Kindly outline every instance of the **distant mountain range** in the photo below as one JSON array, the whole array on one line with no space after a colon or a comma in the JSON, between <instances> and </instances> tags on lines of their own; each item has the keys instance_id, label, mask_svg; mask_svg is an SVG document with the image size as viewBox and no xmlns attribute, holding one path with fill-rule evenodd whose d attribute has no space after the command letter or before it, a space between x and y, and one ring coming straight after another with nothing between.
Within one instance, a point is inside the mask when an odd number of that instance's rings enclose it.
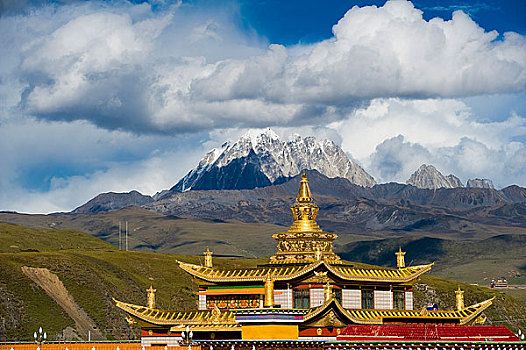
<instances>
[{"instance_id":1,"label":"distant mountain range","mask_svg":"<svg viewBox=\"0 0 526 350\"><path fill-rule=\"evenodd\" d=\"M371 233L381 232L398 235L402 232L417 234L435 234L464 239L478 239L484 236L491 236L491 232L515 232L512 226L523 231L526 227L526 188L512 186L499 190L482 188L422 189L409 185L393 183L364 187L353 184L342 178L329 178L316 171L308 171L309 182L317 203L320 207L319 222L326 230L340 233L366 235ZM150 211L173 217L187 217L220 222L235 220L246 223L267 223L285 226L290 224L290 206L294 201L299 179L299 175L286 183L248 190L194 190L183 192L171 191L158 200L150 200L141 206ZM103 212L106 195L100 195L85 205L76 209L75 213ZM121 203L125 203L129 194L124 193L117 195L122 197Z\"/></svg>"},{"instance_id":2,"label":"distant mountain range","mask_svg":"<svg viewBox=\"0 0 526 350\"><path fill-rule=\"evenodd\" d=\"M317 220L323 230L339 234L334 248L343 258L371 263L394 264L392 252L402 246L407 250L413 264L437 259L443 267L436 272L446 277L461 276L462 280L478 284L484 276L514 276L526 273L523 248L526 231L526 187L512 186L496 190L488 179L470 179L465 185L453 174L445 176L431 165L422 165L405 183L378 183L331 141L297 137L282 142L271 130L261 134L249 133L236 142L226 144L220 149L209 152L194 169L172 187L153 196L143 195L136 191L125 193L102 193L70 213L57 213L49 215L34 215L0 212L0 221L40 228L67 228L85 231L119 247L119 223L129 222L129 245L131 250L200 255L208 247L219 257L258 257L273 254L276 246L271 234L285 230L291 223L290 206L294 203L302 170L306 169L310 186L320 211ZM473 274L474 265L483 267L484 273ZM493 262L498 252L499 264Z\"/></svg>"},{"instance_id":3,"label":"distant mountain range","mask_svg":"<svg viewBox=\"0 0 526 350\"><path fill-rule=\"evenodd\" d=\"M172 187L153 196L146 196L134 191L127 193L103 193L73 211L75 214L115 210L131 206L140 206L159 213L211 219L218 218L236 219L247 222L258 222L263 219L284 224L288 221L288 208L297 188L297 180L288 183L306 169L311 170L313 189L318 196L330 196L340 206L361 201L362 208L367 202L371 210L367 215L375 215L374 211L379 209L378 205L421 206L420 214L412 213L414 217L428 216L429 212L424 207L464 210L505 204L524 203L526 199L526 189L516 186L510 186L501 190L495 190L489 179L469 179L465 188L460 179L452 174L445 176L433 166L424 164L412 174L405 185L396 183L376 184L372 176L349 158L340 147L329 140L318 141L313 137L292 136L288 141L281 140L271 129L261 133L249 132L233 143L226 142L221 149L213 149L200 161L198 165ZM280 208L275 214L278 219L250 213L250 209L255 204L254 210L264 213ZM379 226L370 222L367 227ZM392 216L391 225L397 220Z\"/></svg>"}]
</instances>

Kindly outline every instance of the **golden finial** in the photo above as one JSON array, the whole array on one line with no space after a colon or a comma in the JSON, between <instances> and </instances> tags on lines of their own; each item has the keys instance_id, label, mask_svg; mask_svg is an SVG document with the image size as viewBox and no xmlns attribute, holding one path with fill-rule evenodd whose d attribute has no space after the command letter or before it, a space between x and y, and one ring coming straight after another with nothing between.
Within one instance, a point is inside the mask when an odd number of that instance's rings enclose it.
<instances>
[{"instance_id":1,"label":"golden finial","mask_svg":"<svg viewBox=\"0 0 526 350\"><path fill-rule=\"evenodd\" d=\"M313 198L310 190L306 173L304 172L300 183L300 187L296 198L298 203L309 203L313 201Z\"/></svg>"},{"instance_id":2,"label":"golden finial","mask_svg":"<svg viewBox=\"0 0 526 350\"><path fill-rule=\"evenodd\" d=\"M398 252L395 253L395 254L397 257L397 268L404 268L405 266L405 260L404 255L405 257L406 252L403 252L400 247Z\"/></svg>"},{"instance_id":3,"label":"golden finial","mask_svg":"<svg viewBox=\"0 0 526 350\"><path fill-rule=\"evenodd\" d=\"M153 289L153 288L152 284L149 289L146 290L148 294L147 295L148 307L153 309L154 307L155 309L155 295L156 289Z\"/></svg>"},{"instance_id":4,"label":"golden finial","mask_svg":"<svg viewBox=\"0 0 526 350\"><path fill-rule=\"evenodd\" d=\"M329 301L332 297L332 287L329 282L330 281L327 281L324 287L324 298L325 302Z\"/></svg>"},{"instance_id":5,"label":"golden finial","mask_svg":"<svg viewBox=\"0 0 526 350\"><path fill-rule=\"evenodd\" d=\"M264 307L269 307L269 308L274 306L274 283L270 274L270 272L268 272L266 276L264 288L265 297L264 302Z\"/></svg>"},{"instance_id":6,"label":"golden finial","mask_svg":"<svg viewBox=\"0 0 526 350\"><path fill-rule=\"evenodd\" d=\"M464 291L461 290L459 285L458 290L455 291L456 297L456 309L458 310L462 310L464 307L464 299L463 295Z\"/></svg>"},{"instance_id":7,"label":"golden finial","mask_svg":"<svg viewBox=\"0 0 526 350\"><path fill-rule=\"evenodd\" d=\"M212 256L213 253L210 251L208 247L204 253L205 258L204 265L206 267L211 268L213 267Z\"/></svg>"}]
</instances>

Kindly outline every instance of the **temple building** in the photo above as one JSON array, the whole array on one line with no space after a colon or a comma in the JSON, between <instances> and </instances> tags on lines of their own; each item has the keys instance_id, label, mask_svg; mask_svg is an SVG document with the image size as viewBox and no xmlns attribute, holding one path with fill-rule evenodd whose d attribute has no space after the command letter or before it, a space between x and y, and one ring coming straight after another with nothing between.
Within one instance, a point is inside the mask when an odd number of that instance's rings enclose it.
<instances>
[{"instance_id":1,"label":"temple building","mask_svg":"<svg viewBox=\"0 0 526 350\"><path fill-rule=\"evenodd\" d=\"M291 207L293 222L288 231L275 233L273 237L277 242L277 251L266 264L244 269L223 269L214 267L212 253L207 249L203 266L177 261L181 269L191 275L199 288L197 299L198 309L191 311L173 311L156 309L153 286L148 291L148 306L142 306L115 300L117 306L127 313L129 322L136 323L142 328L143 345L160 344L172 345L180 338L181 332L188 327L193 333L193 339L336 339L348 325L395 325L406 324L469 325L483 323L485 319L482 312L493 303L491 299L465 307L461 290L457 291L456 310L413 310L413 286L421 275L430 270L433 264L406 266L402 248L396 254L397 268L369 267L342 261L333 251L333 243L338 235L323 231L316 222L319 207L314 203L306 175L303 174L295 204Z\"/></svg>"}]
</instances>

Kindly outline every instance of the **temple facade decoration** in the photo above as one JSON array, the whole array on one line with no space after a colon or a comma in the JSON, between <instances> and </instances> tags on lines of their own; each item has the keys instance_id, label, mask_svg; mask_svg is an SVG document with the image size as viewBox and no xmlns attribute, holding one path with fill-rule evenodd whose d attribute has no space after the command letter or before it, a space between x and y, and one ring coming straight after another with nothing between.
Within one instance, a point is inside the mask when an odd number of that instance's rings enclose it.
<instances>
[{"instance_id":1,"label":"temple facade decoration","mask_svg":"<svg viewBox=\"0 0 526 350\"><path fill-rule=\"evenodd\" d=\"M164 344L170 346L187 326L193 331L194 339L335 339L348 325L429 324L468 325L478 323L484 319L482 312L493 303L491 299L465 307L461 290L456 293L456 310L413 310L413 286L421 275L429 271L434 264L406 266L402 249L396 253L397 269L345 262L333 252L333 243L338 235L322 231L316 221L319 208L315 203L305 174L303 174L295 203L291 209L293 221L287 232L274 233L273 237L277 242L277 252L269 259L269 263L252 268L238 269L223 269L212 265L212 253L207 248L204 265L199 265L178 261L178 266L192 276L199 288L197 298L197 309L192 311L176 311L156 309L152 286L148 291L148 306L136 305L115 300L117 307L126 312L129 320L138 324L142 329L143 345Z\"/></svg>"}]
</instances>

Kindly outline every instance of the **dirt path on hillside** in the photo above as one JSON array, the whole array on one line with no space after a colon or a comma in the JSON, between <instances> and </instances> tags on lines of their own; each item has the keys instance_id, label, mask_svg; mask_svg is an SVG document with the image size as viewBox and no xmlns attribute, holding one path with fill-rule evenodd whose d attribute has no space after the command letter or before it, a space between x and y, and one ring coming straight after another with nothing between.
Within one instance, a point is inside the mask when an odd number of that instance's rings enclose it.
<instances>
[{"instance_id":1,"label":"dirt path on hillside","mask_svg":"<svg viewBox=\"0 0 526 350\"><path fill-rule=\"evenodd\" d=\"M80 306L78 306L71 295L57 276L45 268L36 268L24 266L22 268L23 273L25 274L48 294L52 299L56 301L59 306L63 308L66 313L73 319L76 325L76 329L78 333L82 338L87 339L88 331L91 331L91 339L95 340L105 339L97 328L96 324L94 322Z\"/></svg>"}]
</instances>

